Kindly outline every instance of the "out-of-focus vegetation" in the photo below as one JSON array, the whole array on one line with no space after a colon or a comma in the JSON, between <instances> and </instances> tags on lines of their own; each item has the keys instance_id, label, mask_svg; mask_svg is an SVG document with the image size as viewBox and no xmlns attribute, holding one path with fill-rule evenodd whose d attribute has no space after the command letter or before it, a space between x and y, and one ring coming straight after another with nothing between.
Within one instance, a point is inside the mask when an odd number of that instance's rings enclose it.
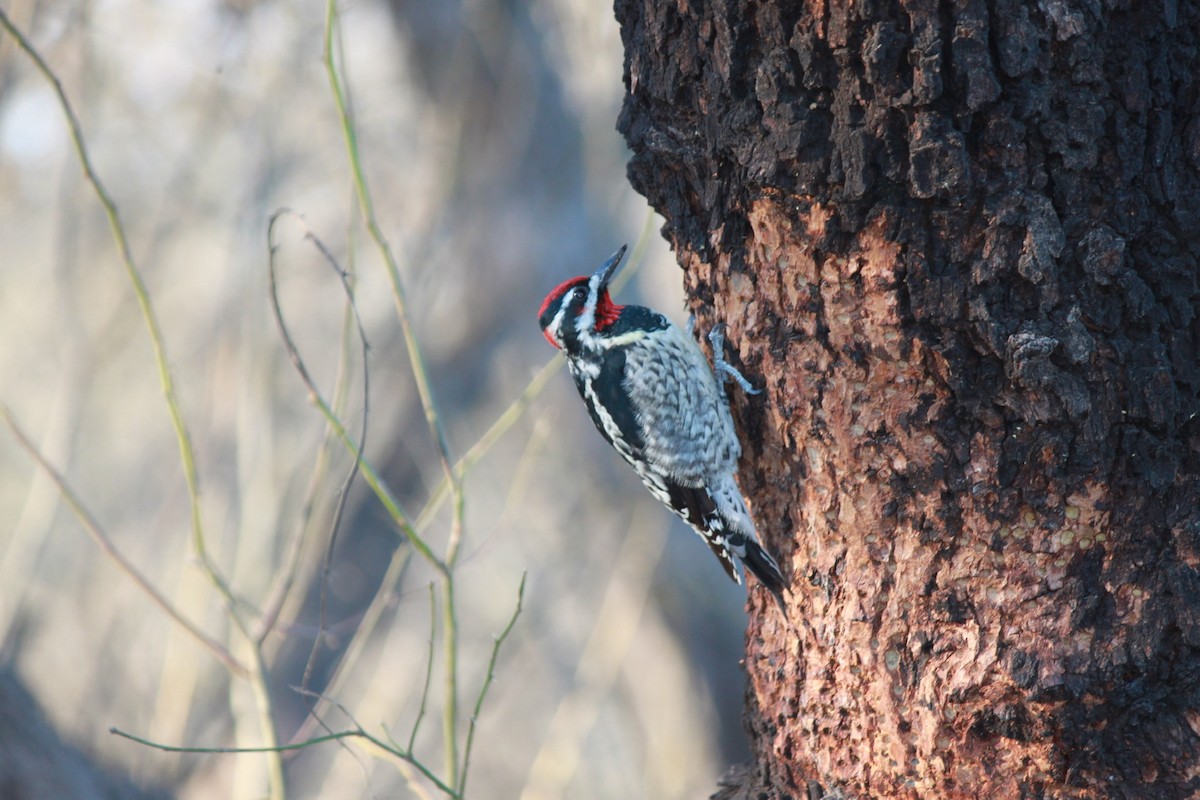
<instances>
[{"instance_id":1,"label":"out-of-focus vegetation","mask_svg":"<svg viewBox=\"0 0 1200 800\"><path fill-rule=\"evenodd\" d=\"M644 203L624 182L624 147L614 128L622 91L620 40L609 10L585 0L345 3L337 10L333 52L379 229L393 251L451 462L478 454L462 482L462 518L445 502L417 532L440 559L462 532L454 567L453 627L447 628L444 574L414 549L359 473L350 486L329 568L322 563L352 455L329 431L289 358L268 301L268 220L286 206L272 233L281 312L314 383L357 441L364 421L363 371L369 379L365 459L415 523L444 479L443 460L420 399L387 268L367 228L324 55L328 9L320 2L16 2L4 9L55 74L80 121L93 167L115 204L152 308L195 460L198 495L191 494L144 314L94 187L86 181L53 86L7 33L0 36L0 399L63 484L0 427L0 625L8 658L64 736L137 780L191 798L263 796L270 784L270 755L170 754L108 734L110 725L162 744L246 748L266 743L264 710L279 744L360 726L453 786L444 733L450 718L459 760L476 723L466 794L488 799L704 797L740 748L742 595L696 541L662 512L596 435L563 371L502 427L494 428L552 357L534 321L542 295L561 279L590 270L622 241L642 241L641 272L625 293L682 316L678 272ZM415 766L354 738L288 752L280 760L290 798L444 796ZM104 537L183 616L252 673L262 658L261 692L195 639L97 545L64 501L64 489L81 501ZM348 273L370 350L364 362L337 276L309 232ZM490 694L473 720L495 640L511 619L524 575L524 608L498 655ZM323 696L319 726L305 719L317 699L297 685ZM445 715L453 665L458 709ZM478 446L488 430L503 432L488 449ZM230 590L226 601L205 564Z\"/></svg>"}]
</instances>

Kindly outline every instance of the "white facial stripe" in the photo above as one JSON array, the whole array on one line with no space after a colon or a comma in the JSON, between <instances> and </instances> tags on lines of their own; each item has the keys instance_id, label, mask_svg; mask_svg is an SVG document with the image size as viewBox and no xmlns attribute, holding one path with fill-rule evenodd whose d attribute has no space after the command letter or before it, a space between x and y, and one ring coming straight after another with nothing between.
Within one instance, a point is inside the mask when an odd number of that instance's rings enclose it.
<instances>
[{"instance_id":1,"label":"white facial stripe","mask_svg":"<svg viewBox=\"0 0 1200 800\"><path fill-rule=\"evenodd\" d=\"M566 312L566 304L562 303L557 312L551 321L547 328L551 333L561 349L562 343L562 328L564 316Z\"/></svg>"},{"instance_id":2,"label":"white facial stripe","mask_svg":"<svg viewBox=\"0 0 1200 800\"><path fill-rule=\"evenodd\" d=\"M576 326L582 337L585 333L590 331L594 328L595 320L595 313L598 303L599 294L601 290L601 274L595 274L588 280L588 294L583 311L578 318Z\"/></svg>"}]
</instances>

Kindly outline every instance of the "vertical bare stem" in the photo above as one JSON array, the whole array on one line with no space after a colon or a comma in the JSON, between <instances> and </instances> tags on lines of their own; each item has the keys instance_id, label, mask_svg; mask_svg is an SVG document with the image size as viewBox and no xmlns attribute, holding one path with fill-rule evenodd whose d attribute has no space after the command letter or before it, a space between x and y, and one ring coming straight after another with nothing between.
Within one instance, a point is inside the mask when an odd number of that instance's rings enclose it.
<instances>
[{"instance_id":1,"label":"vertical bare stem","mask_svg":"<svg viewBox=\"0 0 1200 800\"><path fill-rule=\"evenodd\" d=\"M4 10L0 8L0 25L14 38L52 87L68 125L74 150L86 178L104 209L118 252L132 286L149 334L162 390L176 438L190 501L192 545L201 567L222 598L233 624L248 641L255 660L262 659L257 644L239 613L233 592L208 555L201 511L199 480L194 451L170 368L161 328L145 282L136 264L115 202L96 172L90 158L80 123L58 77L23 34L15 27ZM274 737L270 700L265 681L265 670L252 668L248 675L258 706L260 721L265 722L263 736ZM281 763L274 764L280 757L276 754L268 759L271 798L281 800L285 797Z\"/></svg>"},{"instance_id":2,"label":"vertical bare stem","mask_svg":"<svg viewBox=\"0 0 1200 800\"><path fill-rule=\"evenodd\" d=\"M336 0L327 0L324 63L341 122L358 201L369 235L376 244L385 263L418 392L428 425L435 441L445 479L451 488L454 501L454 514L446 553L442 561L446 566L442 585L443 606L445 677L445 701L443 710L444 752L448 781L453 786L458 780L457 709L458 705L457 666L457 630L452 569L458 554L463 535L464 501L461 484L454 472L448 442L437 408L425 360L412 326L406 295L395 256L378 222L359 152L356 130L348 108L346 93L334 59L334 32L337 26Z\"/></svg>"}]
</instances>

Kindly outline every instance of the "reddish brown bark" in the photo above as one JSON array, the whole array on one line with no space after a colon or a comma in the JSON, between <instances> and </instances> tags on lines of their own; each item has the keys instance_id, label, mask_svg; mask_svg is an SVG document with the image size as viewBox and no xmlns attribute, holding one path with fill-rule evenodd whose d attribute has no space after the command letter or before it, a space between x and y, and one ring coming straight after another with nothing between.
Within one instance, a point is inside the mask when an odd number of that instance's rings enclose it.
<instances>
[{"instance_id":1,"label":"reddish brown bark","mask_svg":"<svg viewBox=\"0 0 1200 800\"><path fill-rule=\"evenodd\" d=\"M760 529L792 578L794 629L785 624L756 593L747 649L748 721L757 760L720 797L780 798L841 792L844 797L1192 797L1200 793L1200 292L1197 274L1200 223L1200 12L1193 5L1010 0L847 4L618 0L629 88L620 124L634 152L629 177L663 215L702 324L723 319L744 370L768 388L763 398L736 401L747 454L741 472Z\"/></svg>"}]
</instances>

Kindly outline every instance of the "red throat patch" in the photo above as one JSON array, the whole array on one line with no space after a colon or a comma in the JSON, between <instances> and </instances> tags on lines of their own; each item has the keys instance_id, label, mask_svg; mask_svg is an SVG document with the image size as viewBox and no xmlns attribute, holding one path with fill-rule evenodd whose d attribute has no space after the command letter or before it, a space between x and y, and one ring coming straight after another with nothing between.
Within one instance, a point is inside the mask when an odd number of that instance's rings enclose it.
<instances>
[{"instance_id":1,"label":"red throat patch","mask_svg":"<svg viewBox=\"0 0 1200 800\"><path fill-rule=\"evenodd\" d=\"M605 330L616 322L624 306L613 303L607 290L603 290L598 299L595 315L596 320L595 325L596 330L601 331Z\"/></svg>"}]
</instances>

